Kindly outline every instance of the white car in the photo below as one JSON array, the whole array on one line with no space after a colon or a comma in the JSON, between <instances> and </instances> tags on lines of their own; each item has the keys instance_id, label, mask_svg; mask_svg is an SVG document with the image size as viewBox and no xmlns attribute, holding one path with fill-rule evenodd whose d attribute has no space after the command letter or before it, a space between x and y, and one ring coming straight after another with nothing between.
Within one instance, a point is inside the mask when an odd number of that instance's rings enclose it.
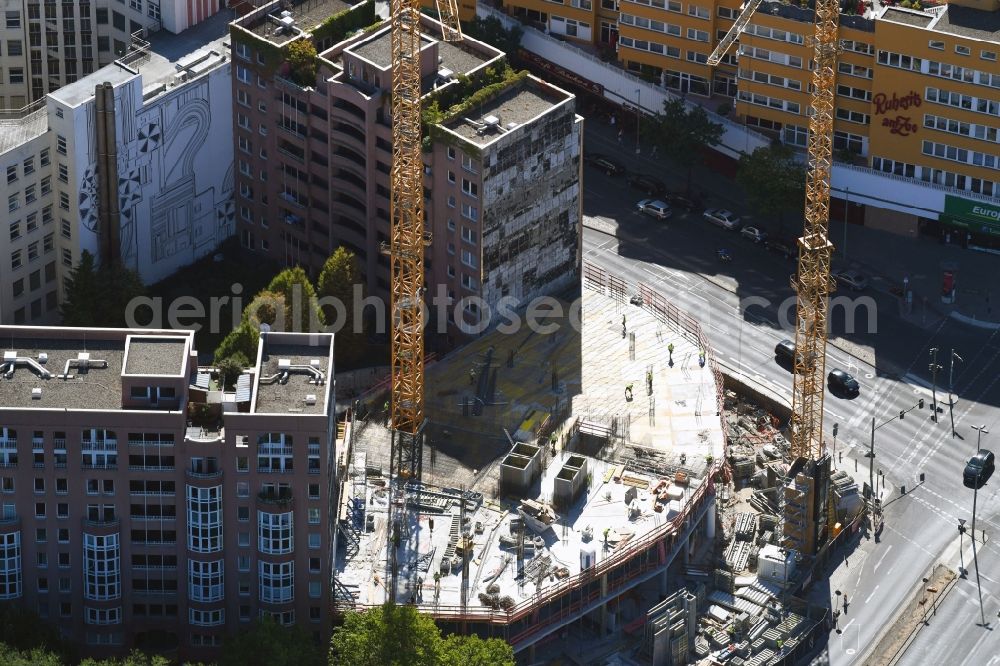
<instances>
[{"instance_id":1,"label":"white car","mask_svg":"<svg viewBox=\"0 0 1000 666\"><path fill-rule=\"evenodd\" d=\"M767 233L756 227L750 226L742 227L741 234L742 236L756 243L763 243L767 238Z\"/></svg>"},{"instance_id":2,"label":"white car","mask_svg":"<svg viewBox=\"0 0 1000 666\"><path fill-rule=\"evenodd\" d=\"M722 209L708 209L702 214L706 219L716 225L731 230L739 230L741 226L740 222L740 218L730 211Z\"/></svg>"},{"instance_id":3,"label":"white car","mask_svg":"<svg viewBox=\"0 0 1000 666\"><path fill-rule=\"evenodd\" d=\"M657 200L644 199L637 203L637 208L639 212L655 217L662 220L668 218L672 215L672 211L669 205L663 201Z\"/></svg>"}]
</instances>

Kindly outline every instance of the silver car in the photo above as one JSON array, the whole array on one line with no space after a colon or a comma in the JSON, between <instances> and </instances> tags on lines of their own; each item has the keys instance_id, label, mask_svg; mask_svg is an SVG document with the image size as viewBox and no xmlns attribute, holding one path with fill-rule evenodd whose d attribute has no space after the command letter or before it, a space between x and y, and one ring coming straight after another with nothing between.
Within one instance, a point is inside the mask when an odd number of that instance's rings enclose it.
<instances>
[{"instance_id":1,"label":"silver car","mask_svg":"<svg viewBox=\"0 0 1000 666\"><path fill-rule=\"evenodd\" d=\"M731 230L739 230L741 227L740 218L730 211L723 209L708 209L702 214L706 219L716 225Z\"/></svg>"},{"instance_id":2,"label":"silver car","mask_svg":"<svg viewBox=\"0 0 1000 666\"><path fill-rule=\"evenodd\" d=\"M869 283L868 278L859 271L855 270L832 271L832 276L840 283L855 291L861 291L867 288Z\"/></svg>"},{"instance_id":3,"label":"silver car","mask_svg":"<svg viewBox=\"0 0 1000 666\"><path fill-rule=\"evenodd\" d=\"M644 199L637 203L637 208L639 212L643 213L662 220L669 218L672 214L672 210L668 204L659 200Z\"/></svg>"}]
</instances>

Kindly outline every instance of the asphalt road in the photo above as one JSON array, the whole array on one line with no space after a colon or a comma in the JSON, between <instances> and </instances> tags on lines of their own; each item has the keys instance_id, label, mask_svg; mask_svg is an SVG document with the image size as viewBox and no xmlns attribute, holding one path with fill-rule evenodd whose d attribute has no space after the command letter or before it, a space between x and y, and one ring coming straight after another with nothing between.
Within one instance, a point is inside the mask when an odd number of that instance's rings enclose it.
<instances>
[{"instance_id":1,"label":"asphalt road","mask_svg":"<svg viewBox=\"0 0 1000 666\"><path fill-rule=\"evenodd\" d=\"M874 641L925 573L956 538L959 517L971 521L971 491L962 487L962 470L976 443L972 425L986 424L995 434L984 436L984 446L1000 434L1000 333L971 328L929 313L902 313L897 298L888 293L888 285L876 283L859 295L871 300L853 300L831 312L831 338L841 346L829 345L826 366L849 370L861 383L860 396L850 401L827 394L824 430L831 445L833 423L840 424L835 450L845 456L840 464L865 466L873 416L877 423L875 468L886 473L885 526L879 540L868 538L823 582L813 586L813 597L836 599L835 588L848 595L848 607L827 647L830 664L857 664L867 645ZM793 338L794 296L788 281L796 266L733 232L710 225L697 211L661 221L634 212L641 193L631 191L623 180L586 167L584 257L635 284L645 282L703 321L720 362L790 400L792 380L789 370L775 362L773 350L779 339ZM1000 634L969 625L979 620L972 606L961 602L964 581L939 609L938 630L921 633L906 656L912 664L993 663L970 654L967 645L977 645L975 655L1000 654ZM978 529L1000 535L998 476L979 496ZM993 561L992 580L983 579L987 615L996 619L1000 597L1000 575L994 575L1000 548L989 542L980 549L980 568ZM948 408L948 358L953 347L965 360L956 364L954 417L957 436L952 436ZM931 347L940 348L937 400L942 410L936 423L931 418L932 391L928 362ZM711 193L720 183L703 183L708 207L725 203L725 192ZM732 263L719 263L714 253L723 246L735 255ZM899 421L899 412L914 407L922 397L926 408L911 410ZM856 302L866 307L857 307L853 330L847 315ZM755 222L744 213L744 224Z\"/></svg>"}]
</instances>

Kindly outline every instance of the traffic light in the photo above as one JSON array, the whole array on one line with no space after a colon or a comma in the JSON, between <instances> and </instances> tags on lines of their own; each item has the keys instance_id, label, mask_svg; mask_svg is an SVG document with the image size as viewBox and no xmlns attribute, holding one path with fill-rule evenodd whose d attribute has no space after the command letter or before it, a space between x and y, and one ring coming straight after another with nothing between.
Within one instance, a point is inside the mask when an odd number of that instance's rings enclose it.
<instances>
[{"instance_id":1,"label":"traffic light","mask_svg":"<svg viewBox=\"0 0 1000 666\"><path fill-rule=\"evenodd\" d=\"M905 416L905 410L900 410L899 414L899 418L900 420L904 420Z\"/></svg>"},{"instance_id":2,"label":"traffic light","mask_svg":"<svg viewBox=\"0 0 1000 666\"><path fill-rule=\"evenodd\" d=\"M836 438L838 434L839 427L839 423L834 423L833 428L833 437Z\"/></svg>"},{"instance_id":3,"label":"traffic light","mask_svg":"<svg viewBox=\"0 0 1000 666\"><path fill-rule=\"evenodd\" d=\"M918 407L923 410L925 402L923 398L920 398L918 401Z\"/></svg>"}]
</instances>

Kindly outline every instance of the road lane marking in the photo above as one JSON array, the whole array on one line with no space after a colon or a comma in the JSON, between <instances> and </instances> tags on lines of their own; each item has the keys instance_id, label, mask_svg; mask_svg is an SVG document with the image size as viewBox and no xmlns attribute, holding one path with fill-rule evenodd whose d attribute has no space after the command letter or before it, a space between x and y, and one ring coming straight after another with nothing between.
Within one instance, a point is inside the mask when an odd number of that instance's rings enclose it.
<instances>
[{"instance_id":1,"label":"road lane marking","mask_svg":"<svg viewBox=\"0 0 1000 666\"><path fill-rule=\"evenodd\" d=\"M878 561L874 566L873 571L877 570L877 569L886 557L893 546L891 543L886 549Z\"/></svg>"},{"instance_id":2,"label":"road lane marking","mask_svg":"<svg viewBox=\"0 0 1000 666\"><path fill-rule=\"evenodd\" d=\"M842 631L845 632L848 630L851 625L855 622L856 618L852 618L850 622L847 623Z\"/></svg>"},{"instance_id":3,"label":"road lane marking","mask_svg":"<svg viewBox=\"0 0 1000 666\"><path fill-rule=\"evenodd\" d=\"M865 599L865 600L866 605L873 597L877 591L880 586L876 585L873 589L871 594Z\"/></svg>"}]
</instances>

